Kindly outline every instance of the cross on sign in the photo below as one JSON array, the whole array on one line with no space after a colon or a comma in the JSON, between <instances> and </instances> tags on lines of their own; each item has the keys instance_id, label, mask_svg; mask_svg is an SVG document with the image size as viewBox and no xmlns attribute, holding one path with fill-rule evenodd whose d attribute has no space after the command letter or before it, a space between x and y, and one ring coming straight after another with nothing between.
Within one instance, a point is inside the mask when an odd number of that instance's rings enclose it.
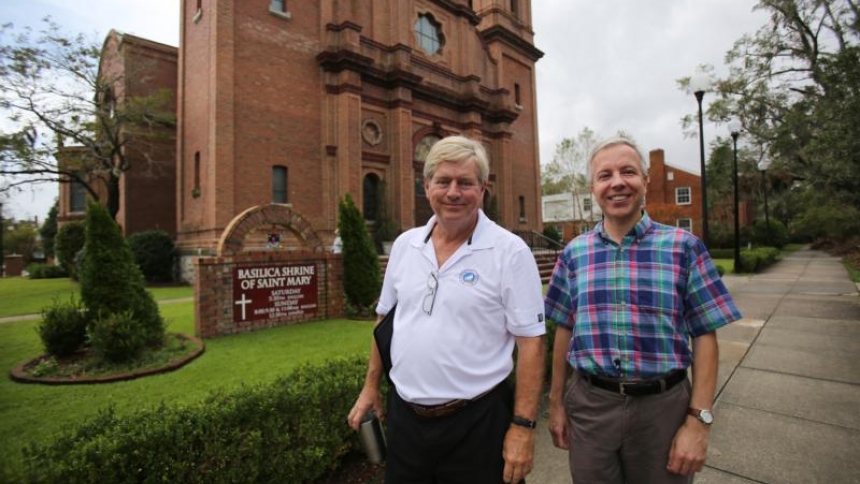
<instances>
[{"instance_id":1,"label":"cross on sign","mask_svg":"<svg viewBox=\"0 0 860 484\"><path fill-rule=\"evenodd\" d=\"M242 298L239 300L237 300L233 303L236 305L241 305L242 313L242 320L244 321L246 318L246 305L251 303L253 301L251 300L246 298L246 297L245 293L242 293Z\"/></svg>"}]
</instances>

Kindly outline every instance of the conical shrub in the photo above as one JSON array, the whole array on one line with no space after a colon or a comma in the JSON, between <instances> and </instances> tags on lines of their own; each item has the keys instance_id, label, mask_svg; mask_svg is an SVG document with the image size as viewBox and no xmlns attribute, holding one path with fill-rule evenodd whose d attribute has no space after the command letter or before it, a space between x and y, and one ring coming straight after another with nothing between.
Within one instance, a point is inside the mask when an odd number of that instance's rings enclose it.
<instances>
[{"instance_id":1,"label":"conical shrub","mask_svg":"<svg viewBox=\"0 0 860 484\"><path fill-rule=\"evenodd\" d=\"M381 287L381 273L377 254L361 213L356 206L351 196L347 194L339 203L339 229L343 244L344 284L344 292L349 306L353 312L364 316L371 315L371 306L378 297Z\"/></svg>"},{"instance_id":2,"label":"conical shrub","mask_svg":"<svg viewBox=\"0 0 860 484\"><path fill-rule=\"evenodd\" d=\"M140 333L141 339L147 346L158 347L163 343L165 333L164 324L152 295L145 288L144 279L140 270L134 261L134 256L120 230L105 208L97 203L90 203L87 210L86 225L85 261L82 274L81 291L82 300L92 317L92 324L98 324L102 321L109 320L109 316L130 313Z\"/></svg>"}]
</instances>

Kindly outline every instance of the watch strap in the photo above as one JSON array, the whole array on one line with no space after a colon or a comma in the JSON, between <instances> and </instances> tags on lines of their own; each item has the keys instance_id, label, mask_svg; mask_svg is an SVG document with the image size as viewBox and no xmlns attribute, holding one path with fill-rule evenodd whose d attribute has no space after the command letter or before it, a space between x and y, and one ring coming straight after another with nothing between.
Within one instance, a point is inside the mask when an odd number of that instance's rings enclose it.
<instances>
[{"instance_id":1,"label":"watch strap","mask_svg":"<svg viewBox=\"0 0 860 484\"><path fill-rule=\"evenodd\" d=\"M515 425L531 429L535 429L537 425L536 421L527 419L527 418L515 415L512 419L511 423Z\"/></svg>"}]
</instances>

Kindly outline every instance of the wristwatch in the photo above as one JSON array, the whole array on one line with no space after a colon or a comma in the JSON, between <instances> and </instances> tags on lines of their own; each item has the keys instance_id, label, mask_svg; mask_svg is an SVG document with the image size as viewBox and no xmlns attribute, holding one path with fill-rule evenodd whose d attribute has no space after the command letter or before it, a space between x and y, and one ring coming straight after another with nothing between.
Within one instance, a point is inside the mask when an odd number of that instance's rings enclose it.
<instances>
[{"instance_id":1,"label":"wristwatch","mask_svg":"<svg viewBox=\"0 0 860 484\"><path fill-rule=\"evenodd\" d=\"M707 409L699 409L688 407L687 413L690 415L695 417L706 426L709 426L713 423L714 419L713 413Z\"/></svg>"},{"instance_id":2,"label":"wristwatch","mask_svg":"<svg viewBox=\"0 0 860 484\"><path fill-rule=\"evenodd\" d=\"M512 419L512 424L530 429L536 429L536 422L520 416L516 415Z\"/></svg>"}]
</instances>

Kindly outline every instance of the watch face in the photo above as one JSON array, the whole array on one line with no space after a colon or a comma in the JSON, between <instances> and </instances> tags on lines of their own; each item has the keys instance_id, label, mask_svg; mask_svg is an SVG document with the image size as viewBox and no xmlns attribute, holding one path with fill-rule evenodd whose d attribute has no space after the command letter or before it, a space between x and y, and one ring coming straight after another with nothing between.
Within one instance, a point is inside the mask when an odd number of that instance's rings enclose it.
<instances>
[{"instance_id":1,"label":"watch face","mask_svg":"<svg viewBox=\"0 0 860 484\"><path fill-rule=\"evenodd\" d=\"M714 419L712 412L708 410L702 410L699 414L699 418L704 424L709 425L713 423Z\"/></svg>"}]
</instances>

